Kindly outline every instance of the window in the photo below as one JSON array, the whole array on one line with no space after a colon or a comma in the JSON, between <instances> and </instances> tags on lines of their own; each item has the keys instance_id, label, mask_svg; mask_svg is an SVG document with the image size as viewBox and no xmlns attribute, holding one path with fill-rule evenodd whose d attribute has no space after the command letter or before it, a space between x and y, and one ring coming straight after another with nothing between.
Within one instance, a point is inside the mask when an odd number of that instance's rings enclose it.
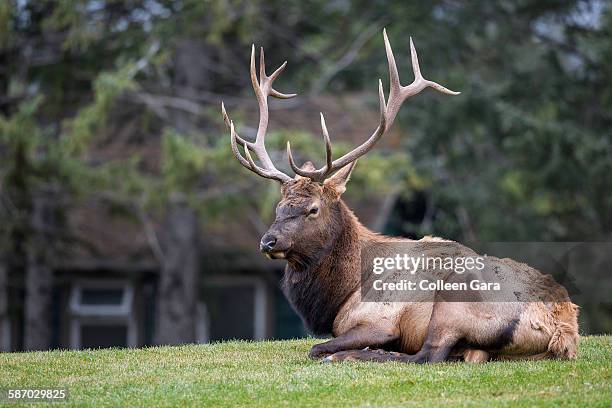
<instances>
[{"instance_id":1,"label":"window","mask_svg":"<svg viewBox=\"0 0 612 408\"><path fill-rule=\"evenodd\" d=\"M81 291L81 304L85 306L106 305L121 306L124 302L124 300L126 291L122 288L116 288L104 289L105 288L96 289L86 288Z\"/></svg>"},{"instance_id":2,"label":"window","mask_svg":"<svg viewBox=\"0 0 612 408\"><path fill-rule=\"evenodd\" d=\"M81 324L81 348L115 347L124 347L128 342L128 327L124 324Z\"/></svg>"},{"instance_id":3,"label":"window","mask_svg":"<svg viewBox=\"0 0 612 408\"><path fill-rule=\"evenodd\" d=\"M136 337L136 326L133 311L133 288L131 284L125 281L99 280L77 281L73 286L70 298L71 325L70 330L70 346L77 349L86 348L115 347L135 347L137 342Z\"/></svg>"},{"instance_id":4,"label":"window","mask_svg":"<svg viewBox=\"0 0 612 408\"><path fill-rule=\"evenodd\" d=\"M220 277L216 278L209 278L204 284L204 299L205 306L200 306L205 311L199 313L206 328L197 330L199 342L204 342L233 339L251 339L260 340L268 337L269 316L268 295L267 285L263 279L255 277Z\"/></svg>"}]
</instances>

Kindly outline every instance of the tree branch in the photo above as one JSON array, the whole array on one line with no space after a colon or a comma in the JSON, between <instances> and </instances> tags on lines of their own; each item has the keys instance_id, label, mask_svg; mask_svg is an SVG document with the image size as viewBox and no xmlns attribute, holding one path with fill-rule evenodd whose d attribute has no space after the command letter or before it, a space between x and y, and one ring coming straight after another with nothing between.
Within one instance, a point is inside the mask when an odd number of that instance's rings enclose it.
<instances>
[{"instance_id":1,"label":"tree branch","mask_svg":"<svg viewBox=\"0 0 612 408\"><path fill-rule=\"evenodd\" d=\"M349 47L342 57L341 57L319 76L319 79L315 83L309 92L310 95L315 95L320 93L326 87L329 82L336 74L344 69L354 61L361 49L369 39L373 37L380 29L382 22L379 20L361 32Z\"/></svg>"}]
</instances>

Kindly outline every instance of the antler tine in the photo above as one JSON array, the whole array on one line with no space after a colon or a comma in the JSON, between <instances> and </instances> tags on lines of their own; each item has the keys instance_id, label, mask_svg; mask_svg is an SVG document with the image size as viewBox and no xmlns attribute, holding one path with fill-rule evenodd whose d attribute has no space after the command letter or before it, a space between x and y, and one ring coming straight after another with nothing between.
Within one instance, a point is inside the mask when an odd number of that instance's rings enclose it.
<instances>
[{"instance_id":1,"label":"antler tine","mask_svg":"<svg viewBox=\"0 0 612 408\"><path fill-rule=\"evenodd\" d=\"M325 172L329 171L332 167L333 163L332 158L332 147L331 142L328 131L326 125L323 113L321 111L320 113L321 127L324 138L326 150L326 163Z\"/></svg>"},{"instance_id":2,"label":"antler tine","mask_svg":"<svg viewBox=\"0 0 612 408\"><path fill-rule=\"evenodd\" d=\"M263 177L277 180L283 182L288 180L282 176L286 176L282 172L276 171L270 171L263 169L256 165L250 154L250 141L243 145L235 130L233 121L230 121L231 143L231 148L234 155L242 165ZM237 142L242 144L244 148L246 159L241 154L237 146ZM290 179L287 175L288 179Z\"/></svg>"},{"instance_id":3,"label":"antler tine","mask_svg":"<svg viewBox=\"0 0 612 408\"><path fill-rule=\"evenodd\" d=\"M406 99L417 94L426 88L430 87L440 92L456 96L460 92L455 92L437 83L427 80L422 76L415 47L411 37L410 42L412 65L415 78L409 86L402 86L399 77L397 66L389 40L385 29L383 29L383 36L389 71L390 83L389 97L385 102L385 98L382 83L379 79L380 123L372 135L361 145L339 158L329 163L332 154L328 154L326 167L314 170L304 170L296 167L288 144L288 156L293 170L298 174L320 182L330 174L351 163L367 153L389 129L392 125L401 106ZM322 121L327 152L331 153L331 147L323 119Z\"/></svg>"},{"instance_id":4,"label":"antler tine","mask_svg":"<svg viewBox=\"0 0 612 408\"><path fill-rule=\"evenodd\" d=\"M278 171L271 170L269 171L260 167L256 165L250 154L249 148L245 146L245 154L251 170L257 174L265 178L276 179L283 182L288 180L280 175L285 175Z\"/></svg>"},{"instance_id":5,"label":"antler tine","mask_svg":"<svg viewBox=\"0 0 612 408\"><path fill-rule=\"evenodd\" d=\"M256 45L252 44L250 60L250 76L253 88L256 95L257 99L259 99L261 95L261 89L260 84L257 78L256 70L255 57L255 46Z\"/></svg>"},{"instance_id":6,"label":"antler tine","mask_svg":"<svg viewBox=\"0 0 612 408\"><path fill-rule=\"evenodd\" d=\"M427 80L422 76L415 46L411 36L410 39L410 46L412 67L415 78L412 83L406 86L402 86L400 81L396 63L390 43L385 29L383 33L386 53L389 67L390 85L389 101L386 110L387 119L389 128L393 123L395 118L401 106L406 99L417 94L427 87L431 87L441 92L453 95L458 95L459 93L450 90L432 81Z\"/></svg>"},{"instance_id":7,"label":"antler tine","mask_svg":"<svg viewBox=\"0 0 612 408\"><path fill-rule=\"evenodd\" d=\"M259 68L260 74L259 73L260 82L263 83L264 79L265 77L266 79L265 66L265 59L264 48L260 46L260 64Z\"/></svg>"},{"instance_id":8,"label":"antler tine","mask_svg":"<svg viewBox=\"0 0 612 408\"><path fill-rule=\"evenodd\" d=\"M310 177L310 173L302 170L301 168L297 166L294 160L291 149L289 140L288 142L287 140L286 149L289 163L293 171L297 174L304 177Z\"/></svg>"},{"instance_id":9,"label":"antler tine","mask_svg":"<svg viewBox=\"0 0 612 408\"><path fill-rule=\"evenodd\" d=\"M306 170L297 166L293 158L289 141L287 145L287 153L290 165L296 174L318 181L323 181L327 176L349 164L366 154L391 127L401 106L406 99L417 94L426 88L430 87L440 92L452 95L460 94L435 82L427 80L422 76L415 47L411 37L410 43L412 66L415 78L412 83L406 86L402 86L400 81L396 63L386 30L382 30L388 64L390 81L389 100L385 100L382 82L379 78L379 91L380 121L378 127L365 142L340 158L333 160L331 142L323 114L321 112L321 124L326 150L326 163L324 167L314 170ZM284 94L279 92L272 87L274 81L286 67L286 61L268 77L265 72L265 59L263 47L260 53L260 68L259 79L257 78L255 58L255 48L253 44L251 51L250 74L252 85L258 101L260 113L260 119L256 137L254 142L247 141L239 136L236 132L233 124L222 105L222 113L225 123L230 127L232 152L239 162L244 166L261 176L284 182L291 180L289 176L276 169L265 148L265 139L268 122L268 109L267 96L283 99L292 98L297 94ZM250 151L255 153L261 163L262 167L258 166L251 156ZM240 152L237 144L243 145L245 158Z\"/></svg>"},{"instance_id":10,"label":"antler tine","mask_svg":"<svg viewBox=\"0 0 612 408\"><path fill-rule=\"evenodd\" d=\"M222 104L222 115L225 123L228 128L231 128L231 120L228 115L225 108L223 101ZM244 146L248 145L252 145L252 143L248 141L245 140L241 137L234 131L234 136L231 136L236 138L237 142Z\"/></svg>"},{"instance_id":11,"label":"antler tine","mask_svg":"<svg viewBox=\"0 0 612 408\"><path fill-rule=\"evenodd\" d=\"M415 77L415 82L417 77L424 81L426 87L430 87L442 93L443 93L455 96L460 94L460 92L453 91L435 82L424 79L420 71L420 67L418 61L418 56L411 36L410 38L411 58L412 60L413 70ZM410 94L405 97L411 96Z\"/></svg>"},{"instance_id":12,"label":"antler tine","mask_svg":"<svg viewBox=\"0 0 612 408\"><path fill-rule=\"evenodd\" d=\"M400 93L402 87L400 82L399 75L396 63L390 43L385 28L383 31L383 37L388 65L390 85L389 100L395 100Z\"/></svg>"},{"instance_id":13,"label":"antler tine","mask_svg":"<svg viewBox=\"0 0 612 408\"><path fill-rule=\"evenodd\" d=\"M320 169L312 171L303 169L297 166L293 157L289 141L287 141L287 152L288 160L293 171L297 174L301 176L310 178L314 180L320 180L326 177L331 171L333 167L332 156L332 145L326 125L323 113L320 113L322 133L324 138L326 150L326 166Z\"/></svg>"},{"instance_id":14,"label":"antler tine","mask_svg":"<svg viewBox=\"0 0 612 408\"><path fill-rule=\"evenodd\" d=\"M257 76L255 58L255 47L253 43L251 50L250 67L250 76L252 84L259 106L259 123L256 137L254 143L241 138L236 132L233 124L228 115L222 102L222 113L225 123L230 127L231 145L232 151L237 160L245 167L259 175L266 178L274 179L281 182L286 182L292 179L291 177L278 170L274 165L265 147L265 139L269 118L267 97L270 96L283 99L294 97L297 94L284 94L279 92L272 87L274 81L284 69L286 65L286 60L271 76L267 76L265 72L265 58L263 46L261 49L260 54L259 80ZM251 155L251 151L254 152L261 163L261 167L256 164ZM241 153L238 144L242 145L244 149L244 157Z\"/></svg>"},{"instance_id":15,"label":"antler tine","mask_svg":"<svg viewBox=\"0 0 612 408\"><path fill-rule=\"evenodd\" d=\"M295 165L291 152L289 143L287 147L288 158L293 171L302 176L310 178L316 181L323 181L326 177L355 160L366 153L382 136L385 132L387 128L386 124L387 122L385 111L386 107L384 93L381 80L379 78L379 94L380 116L380 122L378 127L366 142L340 158L329 162L332 158L331 143L323 115L321 113L321 123L326 145L326 156L327 162L324 168L313 170L305 170L300 168Z\"/></svg>"},{"instance_id":16,"label":"antler tine","mask_svg":"<svg viewBox=\"0 0 612 408\"><path fill-rule=\"evenodd\" d=\"M433 88L438 91L446 94L453 95L457 95L461 93L459 92L453 91L435 82L426 79L422 76L419 65L417 52L413 42L412 37L410 37L410 41L411 57L412 62L413 70L415 77L413 84L419 84L419 90L413 93L409 91L410 85L402 88L405 94L404 99L417 93L422 89L429 87Z\"/></svg>"},{"instance_id":17,"label":"antler tine","mask_svg":"<svg viewBox=\"0 0 612 408\"><path fill-rule=\"evenodd\" d=\"M230 142L232 151L237 160L244 166L252 170L250 165L248 161L242 157L242 156L237 146L237 134L236 134L234 126L233 121L229 121L230 131L230 137L231 135ZM247 149L247 147L244 148Z\"/></svg>"}]
</instances>

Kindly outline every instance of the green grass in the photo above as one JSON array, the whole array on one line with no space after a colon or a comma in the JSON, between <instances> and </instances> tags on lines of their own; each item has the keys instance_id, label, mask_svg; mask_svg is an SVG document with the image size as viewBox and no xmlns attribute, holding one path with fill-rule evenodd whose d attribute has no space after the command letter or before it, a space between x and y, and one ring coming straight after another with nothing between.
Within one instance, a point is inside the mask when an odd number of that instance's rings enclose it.
<instances>
[{"instance_id":1,"label":"green grass","mask_svg":"<svg viewBox=\"0 0 612 408\"><path fill-rule=\"evenodd\" d=\"M54 406L200 406L204 405L225 406L436 406L443 404L470 406L612 406L611 370L612 366L612 336L583 338L577 361L498 362L476 365L453 363L431 365L358 363L322 364L307 359L307 351L316 340L260 342L230 342L211 345L196 345L139 349L117 349L0 354L0 388L66 388L69 394L68 401Z\"/></svg>"}]
</instances>

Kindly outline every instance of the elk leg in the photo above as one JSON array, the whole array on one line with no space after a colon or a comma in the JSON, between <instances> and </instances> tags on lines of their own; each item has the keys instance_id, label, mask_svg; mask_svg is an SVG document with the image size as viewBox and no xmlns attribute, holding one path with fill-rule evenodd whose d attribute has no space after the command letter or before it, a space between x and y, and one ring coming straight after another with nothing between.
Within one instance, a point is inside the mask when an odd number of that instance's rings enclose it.
<instances>
[{"instance_id":1,"label":"elk leg","mask_svg":"<svg viewBox=\"0 0 612 408\"><path fill-rule=\"evenodd\" d=\"M328 356L322 362L360 361L383 362L395 361L400 362L415 362L415 357L407 354L395 352L391 352L379 349L373 350L363 349L365 350L351 350L341 351ZM483 363L489 360L490 354L482 350L470 349L465 351L463 355L465 362L474 363Z\"/></svg>"},{"instance_id":2,"label":"elk leg","mask_svg":"<svg viewBox=\"0 0 612 408\"><path fill-rule=\"evenodd\" d=\"M445 361L448 357L452 349L457 343L458 337L450 333L437 333L431 334L430 330L422 349L418 353L412 356L408 356L407 361L417 363L433 363Z\"/></svg>"},{"instance_id":3,"label":"elk leg","mask_svg":"<svg viewBox=\"0 0 612 408\"><path fill-rule=\"evenodd\" d=\"M450 307L443 303L437 303L434 307L428 329L427 335L424 343L420 351L413 355L402 353L389 352L382 350L348 350L340 352L336 352L325 359L325 362L350 361L372 361L379 362L394 361L418 363L432 363L445 361L461 337L458 330L446 321L448 314L446 308ZM362 347L353 347L355 349Z\"/></svg>"},{"instance_id":4,"label":"elk leg","mask_svg":"<svg viewBox=\"0 0 612 408\"><path fill-rule=\"evenodd\" d=\"M486 362L490 359L490 354L484 350L472 349L467 349L463 354L464 361L470 363L481 363Z\"/></svg>"},{"instance_id":5,"label":"elk leg","mask_svg":"<svg viewBox=\"0 0 612 408\"><path fill-rule=\"evenodd\" d=\"M455 325L451 316L458 311L455 303L437 302L434 306L428 328L426 339L420 351L413 355L406 358L407 361L417 363L433 363L446 361L453 349L462 337L460 328Z\"/></svg>"},{"instance_id":6,"label":"elk leg","mask_svg":"<svg viewBox=\"0 0 612 408\"><path fill-rule=\"evenodd\" d=\"M326 363L346 361L358 361L381 362L398 361L402 362L407 361L406 358L411 356L407 354L395 352L391 352L379 349L374 350L366 349L360 350L349 350L337 352L328 356L322 360Z\"/></svg>"},{"instance_id":7,"label":"elk leg","mask_svg":"<svg viewBox=\"0 0 612 408\"><path fill-rule=\"evenodd\" d=\"M336 353L340 351L360 349L367 347L377 347L382 346L399 338L399 332L394 328L383 328L367 324L362 324L354 327L341 335L323 343L317 344L310 349L309 357L315 359L327 356Z\"/></svg>"},{"instance_id":8,"label":"elk leg","mask_svg":"<svg viewBox=\"0 0 612 408\"><path fill-rule=\"evenodd\" d=\"M456 340L452 340L452 336L440 341L432 341L426 342L422 349L418 353L411 355L403 353L386 351L378 349L376 350L365 349L361 350L347 350L334 353L326 357L323 361L328 362L355 361L386 362L392 361L412 363L430 363L441 362L446 360L452 348L456 344Z\"/></svg>"}]
</instances>

